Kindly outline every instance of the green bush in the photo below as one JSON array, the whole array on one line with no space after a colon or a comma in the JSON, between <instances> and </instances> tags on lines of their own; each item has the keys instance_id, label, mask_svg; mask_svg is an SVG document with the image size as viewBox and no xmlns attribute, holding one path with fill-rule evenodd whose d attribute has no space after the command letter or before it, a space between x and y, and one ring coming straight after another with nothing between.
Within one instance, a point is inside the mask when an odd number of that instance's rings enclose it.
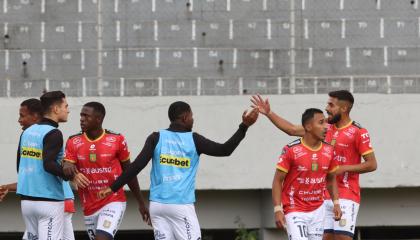
<instances>
[{"instance_id":1,"label":"green bush","mask_svg":"<svg viewBox=\"0 0 420 240\"><path fill-rule=\"evenodd\" d=\"M245 224L242 221L239 216L237 218L236 216L235 222L238 226L238 230L237 228L236 233L237 234L235 240L258 240L258 230L249 230L245 228Z\"/></svg>"}]
</instances>

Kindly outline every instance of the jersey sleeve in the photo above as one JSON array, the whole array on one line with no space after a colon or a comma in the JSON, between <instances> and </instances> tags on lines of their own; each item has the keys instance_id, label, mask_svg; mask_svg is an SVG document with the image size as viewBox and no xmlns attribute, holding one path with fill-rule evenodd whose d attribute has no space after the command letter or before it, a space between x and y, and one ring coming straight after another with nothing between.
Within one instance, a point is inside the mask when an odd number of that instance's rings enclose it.
<instances>
[{"instance_id":1,"label":"jersey sleeve","mask_svg":"<svg viewBox=\"0 0 420 240\"><path fill-rule=\"evenodd\" d=\"M282 153L279 157L276 167L279 170L283 172L288 173L290 169L291 165L290 149L289 147L285 146L282 151Z\"/></svg>"},{"instance_id":2,"label":"jersey sleeve","mask_svg":"<svg viewBox=\"0 0 420 240\"><path fill-rule=\"evenodd\" d=\"M77 153L75 149L74 143L74 139L70 138L69 138L66 143L64 155L64 161L67 161L73 163L77 163Z\"/></svg>"},{"instance_id":3,"label":"jersey sleeve","mask_svg":"<svg viewBox=\"0 0 420 240\"><path fill-rule=\"evenodd\" d=\"M130 151L129 153L127 142L124 136L122 135L120 135L119 140L117 143L118 144L118 148L117 157L120 162L124 162L129 160L130 158Z\"/></svg>"},{"instance_id":4,"label":"jersey sleeve","mask_svg":"<svg viewBox=\"0 0 420 240\"><path fill-rule=\"evenodd\" d=\"M362 128L363 129L360 129L356 139L356 147L359 154L363 156L373 152L373 147L372 149L370 137L368 132L366 129Z\"/></svg>"}]
</instances>

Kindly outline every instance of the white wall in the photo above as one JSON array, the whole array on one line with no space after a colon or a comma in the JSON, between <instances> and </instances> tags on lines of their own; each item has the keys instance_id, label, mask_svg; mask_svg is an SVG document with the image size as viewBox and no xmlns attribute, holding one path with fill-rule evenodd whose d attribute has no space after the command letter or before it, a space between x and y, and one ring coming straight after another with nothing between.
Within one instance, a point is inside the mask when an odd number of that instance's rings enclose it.
<instances>
[{"instance_id":1,"label":"white wall","mask_svg":"<svg viewBox=\"0 0 420 240\"><path fill-rule=\"evenodd\" d=\"M271 201L271 190L202 190L197 193L196 211L200 222L201 229L235 229L239 226L235 221L238 215L247 228L265 229L266 239L273 239L268 236L284 234L281 231L275 230L273 211L273 207ZM376 226L420 226L420 204L418 200L420 197L420 188L395 188L393 189L366 189L362 191L362 200L358 218L357 226L369 227ZM0 232L16 232L23 231L24 225L21 215L19 198L12 192L0 205ZM137 205L131 194L127 192L128 200L127 208L120 230L151 230L151 228L145 225L142 221L137 209ZM73 218L74 230L85 231L82 213L79 202L77 200L77 212ZM144 196L147 198L147 192Z\"/></svg>"},{"instance_id":2,"label":"white wall","mask_svg":"<svg viewBox=\"0 0 420 240\"><path fill-rule=\"evenodd\" d=\"M183 100L189 102L193 109L195 121L194 130L210 139L222 142L228 139L240 123L242 112L250 106L249 96L222 96L214 97L204 96L196 97L153 97L141 98L137 97L101 98L69 98L71 112L69 122L60 126L66 138L79 131L79 113L82 105L89 101L99 101L105 104L108 111L104 125L105 127L124 134L127 138L133 159L139 153L147 137L151 132L168 126L167 110L170 103L177 100ZM384 188L400 186L420 186L419 176L420 172L420 155L419 140L420 128L418 124L420 100L420 95L369 95L355 95L356 101L352 114L353 118L369 130L379 165L377 172L361 176L361 186L371 188ZM259 120L249 131L246 137L231 157L221 158L202 156L197 181L197 189L271 189L271 182L277 157L283 146L294 139L277 130L265 117L261 116ZM0 161L0 184L16 180L15 166L16 148L20 132L17 122L19 105L23 98L0 98L0 104L2 112L0 120L0 150L2 154ZM324 109L328 95L275 95L270 97L273 110L293 122L298 123L305 108L314 107ZM148 170L139 175L143 189L149 185Z\"/></svg>"}]
</instances>

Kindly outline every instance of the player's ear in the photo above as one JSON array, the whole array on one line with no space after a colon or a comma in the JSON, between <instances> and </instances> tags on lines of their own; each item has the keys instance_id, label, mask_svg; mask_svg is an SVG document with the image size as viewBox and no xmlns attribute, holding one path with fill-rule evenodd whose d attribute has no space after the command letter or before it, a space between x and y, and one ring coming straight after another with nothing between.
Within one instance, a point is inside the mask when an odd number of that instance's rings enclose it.
<instances>
[{"instance_id":1,"label":"player's ear","mask_svg":"<svg viewBox=\"0 0 420 240\"><path fill-rule=\"evenodd\" d=\"M337 103L338 108L340 111L341 112L345 112L347 110L346 105L346 103L344 101L340 100L338 100Z\"/></svg>"},{"instance_id":2,"label":"player's ear","mask_svg":"<svg viewBox=\"0 0 420 240\"><path fill-rule=\"evenodd\" d=\"M182 114L181 118L183 123L187 122L188 118L188 116L187 112L186 112L182 113Z\"/></svg>"},{"instance_id":3,"label":"player's ear","mask_svg":"<svg viewBox=\"0 0 420 240\"><path fill-rule=\"evenodd\" d=\"M52 112L53 113L58 114L59 112L59 105L57 104L53 104L51 108Z\"/></svg>"},{"instance_id":4,"label":"player's ear","mask_svg":"<svg viewBox=\"0 0 420 240\"><path fill-rule=\"evenodd\" d=\"M350 111L350 104L349 103L345 103L343 104L342 104L341 108L342 112L344 112L349 113Z\"/></svg>"},{"instance_id":5,"label":"player's ear","mask_svg":"<svg viewBox=\"0 0 420 240\"><path fill-rule=\"evenodd\" d=\"M304 130L306 131L310 131L311 128L308 126L311 124L307 123L303 125Z\"/></svg>"}]
</instances>

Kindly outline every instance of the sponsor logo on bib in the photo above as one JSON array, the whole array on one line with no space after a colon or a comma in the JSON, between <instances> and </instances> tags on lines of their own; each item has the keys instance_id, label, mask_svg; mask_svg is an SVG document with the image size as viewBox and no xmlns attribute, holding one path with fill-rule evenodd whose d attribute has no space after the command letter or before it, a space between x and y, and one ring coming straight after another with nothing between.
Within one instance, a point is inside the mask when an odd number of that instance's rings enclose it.
<instances>
[{"instance_id":1,"label":"sponsor logo on bib","mask_svg":"<svg viewBox=\"0 0 420 240\"><path fill-rule=\"evenodd\" d=\"M42 160L42 150L37 148L22 147L21 154L22 157L35 159L38 160Z\"/></svg>"},{"instance_id":2,"label":"sponsor logo on bib","mask_svg":"<svg viewBox=\"0 0 420 240\"><path fill-rule=\"evenodd\" d=\"M177 167L180 168L190 168L190 164L191 160L188 158L186 158L174 156L162 154L160 156L160 164L164 165Z\"/></svg>"}]
</instances>

